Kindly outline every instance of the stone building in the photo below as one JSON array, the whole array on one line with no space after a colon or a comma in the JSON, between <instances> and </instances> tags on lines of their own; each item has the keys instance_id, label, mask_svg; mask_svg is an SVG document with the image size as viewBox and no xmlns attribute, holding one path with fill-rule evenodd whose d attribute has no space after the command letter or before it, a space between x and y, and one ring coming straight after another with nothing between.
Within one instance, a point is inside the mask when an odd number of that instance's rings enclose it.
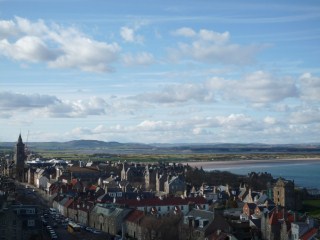
<instances>
[{"instance_id":1,"label":"stone building","mask_svg":"<svg viewBox=\"0 0 320 240\"><path fill-rule=\"evenodd\" d=\"M129 209L125 209L119 208L109 204L96 204L93 208L90 214L89 220L89 224L91 228L92 227L113 235L121 235L122 233L122 225L126 216L133 210Z\"/></svg>"},{"instance_id":2,"label":"stone building","mask_svg":"<svg viewBox=\"0 0 320 240\"><path fill-rule=\"evenodd\" d=\"M159 174L157 171L156 176L156 191L159 192L164 192L164 186L167 179L167 174L165 173Z\"/></svg>"},{"instance_id":3,"label":"stone building","mask_svg":"<svg viewBox=\"0 0 320 240\"><path fill-rule=\"evenodd\" d=\"M0 239L11 239L28 240L40 236L40 230L41 223L38 217L38 207L34 205L17 205L5 206L4 208L2 204L2 208L0 205Z\"/></svg>"},{"instance_id":4,"label":"stone building","mask_svg":"<svg viewBox=\"0 0 320 240\"><path fill-rule=\"evenodd\" d=\"M148 163L145 168L144 176L145 180L145 186L146 190L156 190L156 179L157 171L154 169L149 167Z\"/></svg>"},{"instance_id":5,"label":"stone building","mask_svg":"<svg viewBox=\"0 0 320 240\"><path fill-rule=\"evenodd\" d=\"M168 176L168 178L164 185L164 192L168 194L180 194L180 195L184 194L184 193L186 189L186 183L178 177L176 176L170 179Z\"/></svg>"},{"instance_id":6,"label":"stone building","mask_svg":"<svg viewBox=\"0 0 320 240\"><path fill-rule=\"evenodd\" d=\"M288 209L295 209L295 197L294 186L294 182L289 180L286 180L280 177L277 181L273 188L273 190L274 202L276 206L280 206L284 207Z\"/></svg>"},{"instance_id":7,"label":"stone building","mask_svg":"<svg viewBox=\"0 0 320 240\"><path fill-rule=\"evenodd\" d=\"M230 232L231 228L223 216L214 212L204 210L194 209L184 215L182 219L179 230L179 239L193 239L198 240L203 239L207 239L208 236L218 230L225 232Z\"/></svg>"},{"instance_id":8,"label":"stone building","mask_svg":"<svg viewBox=\"0 0 320 240\"><path fill-rule=\"evenodd\" d=\"M25 180L25 162L26 158L25 149L25 145L22 140L21 134L19 134L19 137L15 147L14 158L14 169L13 173L16 180L22 182L26 181Z\"/></svg>"},{"instance_id":9,"label":"stone building","mask_svg":"<svg viewBox=\"0 0 320 240\"><path fill-rule=\"evenodd\" d=\"M145 215L144 211L136 210L134 210L130 213L129 213L125 220L124 224L125 226L125 235L130 238L137 239L139 240L142 239L142 228L141 224L142 220Z\"/></svg>"}]
</instances>

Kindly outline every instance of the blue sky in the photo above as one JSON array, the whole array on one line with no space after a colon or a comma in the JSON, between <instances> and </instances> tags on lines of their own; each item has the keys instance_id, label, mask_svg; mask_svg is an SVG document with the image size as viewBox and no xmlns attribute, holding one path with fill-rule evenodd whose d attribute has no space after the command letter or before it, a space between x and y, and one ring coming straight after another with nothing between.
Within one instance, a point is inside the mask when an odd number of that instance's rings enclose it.
<instances>
[{"instance_id":1,"label":"blue sky","mask_svg":"<svg viewBox=\"0 0 320 240\"><path fill-rule=\"evenodd\" d=\"M28 141L64 141L78 139L93 139L107 141L152 143L214 143L219 142L242 143L319 143L320 121L320 3L316 1L189 1L106 1L62 0L38 1L12 1L0 0L0 118L1 130L0 141L16 141L19 133L25 138L29 131Z\"/></svg>"}]
</instances>

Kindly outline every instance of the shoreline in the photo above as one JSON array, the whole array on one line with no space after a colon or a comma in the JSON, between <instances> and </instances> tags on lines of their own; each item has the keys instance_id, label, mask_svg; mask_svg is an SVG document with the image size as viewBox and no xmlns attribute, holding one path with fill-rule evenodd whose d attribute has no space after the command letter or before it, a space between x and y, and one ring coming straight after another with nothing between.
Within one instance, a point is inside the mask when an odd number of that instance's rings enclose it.
<instances>
[{"instance_id":1,"label":"shoreline","mask_svg":"<svg viewBox=\"0 0 320 240\"><path fill-rule=\"evenodd\" d=\"M244 160L216 161L200 161L186 162L183 164L195 168L195 167L199 168L202 167L204 171L225 171L244 176L251 172L267 172L271 174L273 178L282 177L289 179L294 180L297 188L304 188L312 190L316 190L318 195L320 193L320 189L318 184L314 184L314 180L317 175L320 168L320 158L318 157L316 158L298 158L268 159L258 160L260 159ZM307 166L313 166L311 172L307 173L303 169L307 168L311 168ZM279 172L279 168L281 169Z\"/></svg>"},{"instance_id":2,"label":"shoreline","mask_svg":"<svg viewBox=\"0 0 320 240\"><path fill-rule=\"evenodd\" d=\"M226 166L239 166L248 164L275 163L297 163L299 160L301 163L306 162L315 162L319 161L320 163L320 158L280 158L276 159L259 159L245 160L241 159L237 160L217 161L211 160L213 161L189 161L182 164L184 165L188 165L192 167L199 167L206 168L210 166L217 166L221 167Z\"/></svg>"}]
</instances>

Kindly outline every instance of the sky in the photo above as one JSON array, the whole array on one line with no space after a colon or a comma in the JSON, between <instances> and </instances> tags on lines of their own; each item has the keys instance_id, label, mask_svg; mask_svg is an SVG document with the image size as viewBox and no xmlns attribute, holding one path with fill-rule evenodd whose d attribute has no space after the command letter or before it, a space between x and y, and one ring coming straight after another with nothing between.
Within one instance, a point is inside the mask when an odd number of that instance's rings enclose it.
<instances>
[{"instance_id":1,"label":"sky","mask_svg":"<svg viewBox=\"0 0 320 240\"><path fill-rule=\"evenodd\" d=\"M83 139L109 141L149 143L265 143L270 144L319 143L320 121L320 1L312 1L261 1L163 0L159 1L153 0L98 0L94 1L78 0L0 0L0 142L17 141L20 132L25 142L64 141Z\"/></svg>"}]
</instances>

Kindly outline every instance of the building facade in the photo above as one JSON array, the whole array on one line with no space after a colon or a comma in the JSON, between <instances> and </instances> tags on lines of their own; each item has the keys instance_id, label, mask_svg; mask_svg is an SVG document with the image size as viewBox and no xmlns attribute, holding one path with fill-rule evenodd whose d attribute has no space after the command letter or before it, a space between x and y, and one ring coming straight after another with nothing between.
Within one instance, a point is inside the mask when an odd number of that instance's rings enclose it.
<instances>
[{"instance_id":1,"label":"building facade","mask_svg":"<svg viewBox=\"0 0 320 240\"><path fill-rule=\"evenodd\" d=\"M26 156L25 151L25 145L22 140L21 134L20 134L17 142L15 147L14 158L14 165L15 163L14 170L14 176L17 181L24 182L25 180L25 173L24 169Z\"/></svg>"},{"instance_id":2,"label":"building facade","mask_svg":"<svg viewBox=\"0 0 320 240\"><path fill-rule=\"evenodd\" d=\"M295 209L295 199L294 186L294 182L289 180L286 180L282 178L279 178L276 183L273 189L274 202L276 206L280 206L284 207L288 209Z\"/></svg>"}]
</instances>

